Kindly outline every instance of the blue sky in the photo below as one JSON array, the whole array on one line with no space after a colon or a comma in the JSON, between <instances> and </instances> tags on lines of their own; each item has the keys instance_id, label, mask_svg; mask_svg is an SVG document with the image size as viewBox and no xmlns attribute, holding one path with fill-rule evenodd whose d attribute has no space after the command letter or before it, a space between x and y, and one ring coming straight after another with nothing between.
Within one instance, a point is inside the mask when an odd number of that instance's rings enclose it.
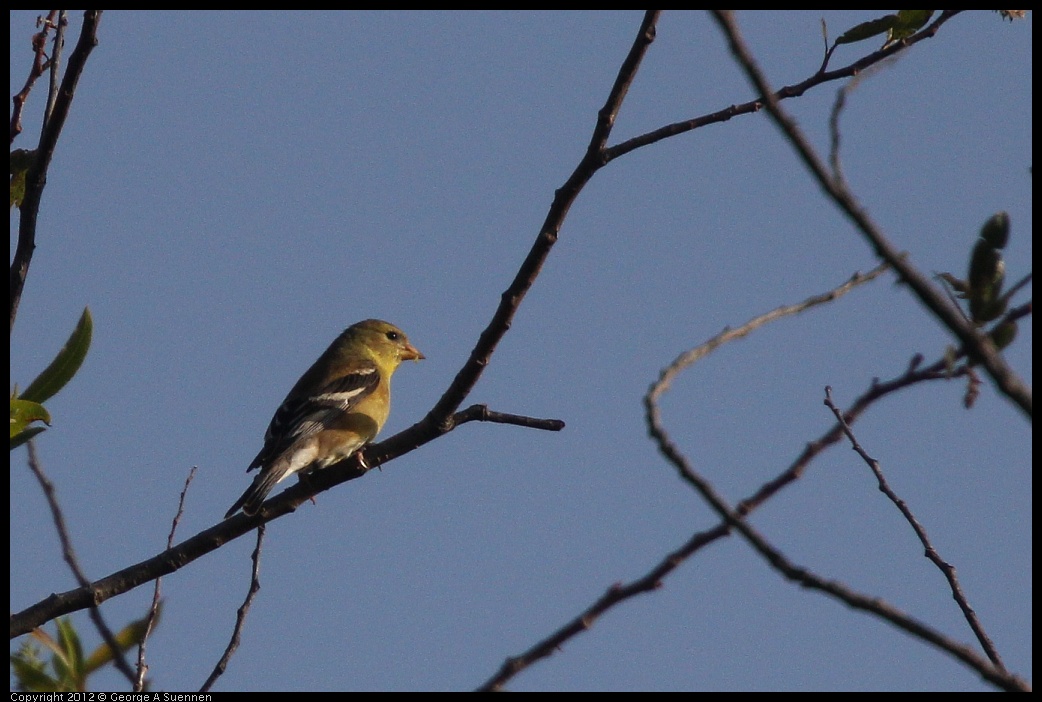
<instances>
[{"instance_id":1,"label":"blue sky","mask_svg":"<svg viewBox=\"0 0 1042 702\"><path fill-rule=\"evenodd\" d=\"M55 483L83 567L96 579L162 551L186 474L198 465L177 540L214 525L242 491L271 414L298 376L345 326L372 316L401 326L428 359L400 369L385 438L417 421L437 401L469 354L533 241L553 196L581 158L596 118L641 20L641 12L438 13L164 12L106 12L48 177L34 258L11 341L11 382L24 386L54 356L85 305L95 315L94 345L78 377L48 404L54 424L37 442L43 466ZM468 690L578 614L614 583L642 577L662 556L718 521L646 438L641 397L664 365L725 327L829 289L877 264L866 244L820 192L765 114L742 116L638 150L602 169L578 198L543 271L467 403L567 422L559 433L472 422L269 525L260 584L239 652L214 690ZM615 608L556 654L510 681L511 690L990 690L966 667L880 621L786 582L735 536L699 552L657 590ZM844 172L867 210L922 271L962 273L980 224L999 209L1012 216L1006 279L1015 281L1031 270L1031 19L1010 24L991 12L968 12L860 81L842 115ZM662 402L666 426L695 466L733 503L775 476L832 424L823 387L844 407L878 378L898 376L916 352L935 360L952 340L891 274L824 308L767 327L685 371ZM1032 678L1031 426L988 382L971 412L960 404L965 384L937 382L888 397L855 425L855 433L957 571L972 605L1011 671ZM821 455L804 476L750 520L793 561L893 604L959 641L974 641L940 575L857 455L844 445ZM668 11L620 114L610 144L755 97L707 14ZM163 579L165 614L147 649L154 690L196 690L222 653L248 585L253 538L246 536ZM75 586L22 449L11 454L11 611ZM822 61L821 17L833 37L882 11L739 13L745 37L775 86L800 82ZM840 83L829 83L785 104L819 148L827 148L827 118ZM35 11L11 12L11 85L25 81ZM144 614L153 592L144 586L103 605L114 628ZM1030 385L1032 332L1028 317L1006 359ZM18 147L34 147L45 88L33 92ZM845 65L877 46L870 41L837 49L831 66ZM124 679L108 671L92 679L96 690L126 689ZM73 617L90 649L99 641L85 614Z\"/></svg>"}]
</instances>

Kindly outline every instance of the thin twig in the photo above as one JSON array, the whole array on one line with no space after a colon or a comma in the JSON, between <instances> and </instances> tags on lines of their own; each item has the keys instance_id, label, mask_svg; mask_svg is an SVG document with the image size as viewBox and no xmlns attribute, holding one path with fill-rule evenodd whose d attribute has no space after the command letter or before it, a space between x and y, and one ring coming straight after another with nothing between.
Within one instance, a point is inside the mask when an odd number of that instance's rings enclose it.
<instances>
[{"instance_id":1,"label":"thin twig","mask_svg":"<svg viewBox=\"0 0 1042 702\"><path fill-rule=\"evenodd\" d=\"M1032 281L1032 273L1028 273L1023 278L1013 285L1003 294L1002 298L1008 302L1016 292Z\"/></svg>"},{"instance_id":2,"label":"thin twig","mask_svg":"<svg viewBox=\"0 0 1042 702\"><path fill-rule=\"evenodd\" d=\"M61 61L61 53L64 46L65 31L68 24L67 10L59 10L56 30L53 45L52 55L49 64L49 89L43 118L42 129L45 130L52 114L58 93Z\"/></svg>"},{"instance_id":3,"label":"thin twig","mask_svg":"<svg viewBox=\"0 0 1042 702\"><path fill-rule=\"evenodd\" d=\"M878 461L870 456L858 442L842 413L832 401L831 387L826 386L824 403L833 413L851 444L853 450L857 452L876 477L879 489L898 509L912 528L925 550L925 556L939 568L948 582L954 598L964 615L986 654L998 669L1007 671L989 636L985 632L959 583L955 568L950 564L941 558L922 526L911 511L906 502L896 494L885 479Z\"/></svg>"},{"instance_id":4,"label":"thin twig","mask_svg":"<svg viewBox=\"0 0 1042 702\"><path fill-rule=\"evenodd\" d=\"M31 43L34 55L33 63L26 81L21 90L12 98L13 106L10 127L10 143L13 144L14 140L22 132L21 116L29 94L34 86L36 81L43 73L47 66L46 48L47 44L47 32L56 26L56 15L59 10L51 10L46 18L37 18L37 26L42 26L41 30L33 35Z\"/></svg>"},{"instance_id":5,"label":"thin twig","mask_svg":"<svg viewBox=\"0 0 1042 702\"><path fill-rule=\"evenodd\" d=\"M146 642L152 631L158 615L161 595L161 578L156 578L152 602L146 620L145 628L139 645L137 663L137 677L134 688L134 692L141 692L144 688L145 677L148 667L145 662ZM167 549L171 549L176 531L184 511L184 505L188 489L198 468L194 465L187 477L179 498L177 510L172 522L167 541Z\"/></svg>"},{"instance_id":6,"label":"thin twig","mask_svg":"<svg viewBox=\"0 0 1042 702\"><path fill-rule=\"evenodd\" d=\"M454 414L451 420L453 427L469 422L476 421L506 424L549 431L560 431L564 429L565 422L558 419L546 419L514 414L498 412L491 410L484 404L476 404Z\"/></svg>"},{"instance_id":7,"label":"thin twig","mask_svg":"<svg viewBox=\"0 0 1042 702\"><path fill-rule=\"evenodd\" d=\"M543 640L537 643L519 655L507 658L496 673L474 691L480 692L502 691L505 684L511 679L540 660L557 653L566 642L591 628L599 617L608 610L631 598L660 589L663 580L696 551L729 533L725 524L708 531L697 533L678 549L670 553L641 578L626 584L613 584L592 604L577 616Z\"/></svg>"},{"instance_id":8,"label":"thin twig","mask_svg":"<svg viewBox=\"0 0 1042 702\"><path fill-rule=\"evenodd\" d=\"M52 517L62 548L63 557L81 588L90 587L90 582L79 564L53 484L45 474L39 461L34 440L30 440L27 445L29 466L40 485L50 508ZM91 603L88 609L91 619L102 638L111 651L114 665L133 685L135 680L135 674L126 660L115 636L102 617L97 603Z\"/></svg>"},{"instance_id":9,"label":"thin twig","mask_svg":"<svg viewBox=\"0 0 1042 702\"><path fill-rule=\"evenodd\" d=\"M839 126L839 118L846 104L847 93L855 86L856 77L836 91L836 97L829 118L830 145L829 160L833 178L842 182L844 178L842 172L840 155L841 133Z\"/></svg>"},{"instance_id":10,"label":"thin twig","mask_svg":"<svg viewBox=\"0 0 1042 702\"><path fill-rule=\"evenodd\" d=\"M724 344L747 335L762 326L781 318L800 313L814 307L837 299L861 284L871 281L890 268L885 263L878 266L866 274L856 273L849 279L838 287L823 294L812 296L799 303L782 306L754 318L734 329L727 329L699 346L683 353L661 372L659 379L652 385L645 400L645 406L656 401L669 387L672 379L684 369L707 355Z\"/></svg>"},{"instance_id":11,"label":"thin twig","mask_svg":"<svg viewBox=\"0 0 1042 702\"><path fill-rule=\"evenodd\" d=\"M242 630L248 613L253 601L260 589L259 574L261 552L266 528L266 524L261 524L257 530L255 550L251 554L252 566L250 585L243 603L238 609L232 635L224 653L204 683L200 688L199 692L208 692L220 676L224 673L231 658L240 644Z\"/></svg>"}]
</instances>

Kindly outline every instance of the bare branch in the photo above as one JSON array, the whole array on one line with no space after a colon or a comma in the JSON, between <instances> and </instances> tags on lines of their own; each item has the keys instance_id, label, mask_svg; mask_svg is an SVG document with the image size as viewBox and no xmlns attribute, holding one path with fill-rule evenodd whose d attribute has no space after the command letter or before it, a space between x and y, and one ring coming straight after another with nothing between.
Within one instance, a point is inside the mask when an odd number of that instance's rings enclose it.
<instances>
[{"instance_id":1,"label":"bare branch","mask_svg":"<svg viewBox=\"0 0 1042 702\"><path fill-rule=\"evenodd\" d=\"M944 12L936 21L913 36L868 55L842 68L825 72L825 62L816 74L799 83L781 88L773 95L777 101L801 96L807 91L824 83L855 76L869 67L887 59L924 39L933 37L946 21L961 11L957 10ZM756 113L764 107L764 99L758 98L738 105L732 105L715 112L664 126L620 143L606 150L605 157L610 161L644 146L715 123L725 122L736 116Z\"/></svg>"},{"instance_id":2,"label":"bare branch","mask_svg":"<svg viewBox=\"0 0 1042 702\"><path fill-rule=\"evenodd\" d=\"M58 536L62 547L63 557L81 588L90 588L90 582L81 568L69 534L62 510L58 502L55 488L44 472L38 458L34 439L27 443L29 459L29 467L40 484L48 503ZM136 676L126 660L115 636L102 617L97 603L91 602L88 606L91 619L105 643L110 649L115 667L133 684Z\"/></svg>"},{"instance_id":3,"label":"bare branch","mask_svg":"<svg viewBox=\"0 0 1042 702\"><path fill-rule=\"evenodd\" d=\"M262 523L257 530L256 545L251 557L253 564L249 589L243 603L237 611L236 620L231 638L224 653L205 682L200 688L199 692L208 692L212 686L226 670L228 663L240 644L242 630L244 626L246 617L254 599L260 588L259 576L260 558L266 526Z\"/></svg>"},{"instance_id":4,"label":"bare branch","mask_svg":"<svg viewBox=\"0 0 1042 702\"><path fill-rule=\"evenodd\" d=\"M97 28L102 10L86 10L80 36L76 47L72 53L54 105L41 132L39 144L34 161L26 174L25 195L19 207L20 214L18 242L10 270L10 330L12 331L35 245L36 226L43 189L46 183L47 173L58 140L68 115L78 82L90 53L97 44Z\"/></svg>"},{"instance_id":5,"label":"bare branch","mask_svg":"<svg viewBox=\"0 0 1042 702\"><path fill-rule=\"evenodd\" d=\"M48 93L43 120L43 129L45 129L52 113L57 99L59 86L61 59L61 53L64 46L65 32L68 22L67 14L69 10L58 10L59 14L54 38L52 56L49 62L49 82Z\"/></svg>"},{"instance_id":6,"label":"bare branch","mask_svg":"<svg viewBox=\"0 0 1042 702\"><path fill-rule=\"evenodd\" d=\"M754 549L765 560L784 577L805 587L826 593L853 608L871 613L922 640L950 654L978 673L984 679L1005 690L1027 690L1028 686L1025 682L990 663L967 646L952 640L933 628L909 615L879 598L860 593L839 581L826 579L792 562L743 519L745 515L740 509L733 509L706 478L694 470L683 454L671 440L659 421L657 406L651 400L648 404L649 432L655 440L660 452L697 491L722 519L722 526L737 531Z\"/></svg>"},{"instance_id":7,"label":"bare branch","mask_svg":"<svg viewBox=\"0 0 1042 702\"><path fill-rule=\"evenodd\" d=\"M697 533L680 548L669 554L644 576L628 584L614 584L597 600L576 617L549 636L518 656L508 658L492 677L474 691L480 692L501 691L505 683L533 664L556 653L569 640L591 628L597 619L607 610L635 596L657 590L662 584L662 580L694 553L704 546L729 533L727 526L719 526L709 531Z\"/></svg>"},{"instance_id":8,"label":"bare branch","mask_svg":"<svg viewBox=\"0 0 1042 702\"><path fill-rule=\"evenodd\" d=\"M662 580L688 558L704 546L730 533L730 528L725 522L708 531L696 533L682 546L665 557L643 577L626 585L614 584L596 601L575 618L548 637L518 656L508 658L497 672L477 690L480 691L498 691L510 679L539 660L550 656L568 640L591 627L598 617L613 606L640 594L653 591L662 585ZM680 356L661 372L659 379L650 387L645 400L645 405L649 412L657 413L657 400L668 388L672 380L680 371L696 362L724 344L742 337L762 326L783 317L799 313L821 304L837 299L854 288L881 275L889 267L885 263L867 274L858 273L833 290L809 298L800 303L781 307L753 319L734 330L727 330Z\"/></svg>"},{"instance_id":9,"label":"bare branch","mask_svg":"<svg viewBox=\"0 0 1042 702\"><path fill-rule=\"evenodd\" d=\"M659 11L648 11L645 16L632 46L620 69L606 102L598 113L598 119L585 155L563 186L558 190L533 245L510 286L502 293L500 303L490 323L482 333L467 362L457 374L447 391L421 422L396 437L395 444L432 439L469 394L489 362L492 354L510 326L517 309L534 282L557 239L564 220L583 187L606 162L603 149L626 94L647 51L654 38Z\"/></svg>"},{"instance_id":10,"label":"bare branch","mask_svg":"<svg viewBox=\"0 0 1042 702\"><path fill-rule=\"evenodd\" d=\"M986 369L1000 391L1018 405L1029 420L1032 416L1032 393L1008 366L990 339L980 334L974 326L966 323L959 313L931 283L889 241L849 190L830 176L827 168L795 122L781 107L778 99L742 39L731 11L711 11L713 17L720 26L736 59L761 95L767 110L824 191L851 220L868 241L879 258L890 263L923 304L962 342ZM945 11L933 26L950 16L950 11Z\"/></svg>"},{"instance_id":11,"label":"bare branch","mask_svg":"<svg viewBox=\"0 0 1042 702\"><path fill-rule=\"evenodd\" d=\"M885 479L878 461L870 456L859 443L844 418L842 413L833 403L831 395L831 387L826 387L824 404L833 412L852 446L876 477L879 489L892 501L910 525L924 547L926 557L930 560L941 570L948 582L954 598L958 604L986 654L998 669L1007 671L999 655L992 642L984 630L961 588L954 567L942 559L932 544L924 529L904 501L894 492Z\"/></svg>"},{"instance_id":12,"label":"bare branch","mask_svg":"<svg viewBox=\"0 0 1042 702\"><path fill-rule=\"evenodd\" d=\"M146 624L139 647L137 662L137 678L134 685L134 692L140 692L144 689L145 679L148 667L145 661L146 642L153 628L158 615L161 593L161 578L156 578L152 602L146 620ZM171 548L176 531L184 511L184 505L188 489L199 467L193 466L188 475L179 498L177 510L172 522L167 541L167 549Z\"/></svg>"},{"instance_id":13,"label":"bare branch","mask_svg":"<svg viewBox=\"0 0 1042 702\"><path fill-rule=\"evenodd\" d=\"M817 306L837 299L861 284L873 280L888 269L889 265L884 263L878 266L867 274L856 273L847 281L833 290L809 298L799 303L783 306L752 319L735 329L727 329L699 346L682 354L661 372L659 379L651 387L645 399L645 408L654 406L658 399L669 387L672 380L679 372L707 355L724 344L745 336L764 325L786 316L797 314Z\"/></svg>"},{"instance_id":14,"label":"bare branch","mask_svg":"<svg viewBox=\"0 0 1042 702\"><path fill-rule=\"evenodd\" d=\"M21 90L12 98L13 106L10 127L10 143L13 144L14 140L22 132L21 115L28 97L37 79L42 75L48 64L46 55L47 35L48 31L57 26L56 16L59 10L51 10L46 18L38 18L37 25L43 27L40 31L33 35L32 44L34 59L29 75Z\"/></svg>"},{"instance_id":15,"label":"bare branch","mask_svg":"<svg viewBox=\"0 0 1042 702\"><path fill-rule=\"evenodd\" d=\"M612 585L605 593L581 613L546 638L519 655L508 658L496 673L480 687L477 691L499 691L512 678L535 663L554 654L568 641L590 628L605 611L631 598L657 590L668 575L705 546L731 534L732 528L726 519L714 527L694 534L680 547L666 555L643 576L629 583ZM789 307L784 307L756 318L736 330L737 335L722 339L728 331L679 356L660 376L650 389L645 401L654 403L677 372L699 360L728 340L739 338L752 329L774 319L797 312L846 292L845 287L854 285L853 279L837 289ZM872 386L843 414L848 424L852 423L876 401L894 392L924 382L951 379L967 373L966 365L950 372L947 360L941 359L922 369L922 357L916 356L902 375L885 382L873 381ZM733 511L735 516L745 517L773 496L802 476L812 460L830 446L837 444L844 437L842 426L838 422L817 440L809 442L804 450L785 471L759 488L754 494L738 502ZM1002 680L1014 689L1022 689L1027 685L1014 676L1007 675ZM868 274L875 277L881 270Z\"/></svg>"},{"instance_id":16,"label":"bare branch","mask_svg":"<svg viewBox=\"0 0 1042 702\"><path fill-rule=\"evenodd\" d=\"M550 431L561 431L566 426L562 420L554 419L543 419L513 414L490 411L486 405L472 405L464 410L453 414L452 423L454 427L470 421L478 421L507 424Z\"/></svg>"}]
</instances>

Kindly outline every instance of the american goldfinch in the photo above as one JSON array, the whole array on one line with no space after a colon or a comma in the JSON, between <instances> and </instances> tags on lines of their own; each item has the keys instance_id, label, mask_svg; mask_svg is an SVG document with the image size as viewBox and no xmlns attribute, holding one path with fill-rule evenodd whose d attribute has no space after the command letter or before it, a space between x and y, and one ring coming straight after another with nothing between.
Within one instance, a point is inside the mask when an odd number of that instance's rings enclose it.
<instances>
[{"instance_id":1,"label":"american goldfinch","mask_svg":"<svg viewBox=\"0 0 1042 702\"><path fill-rule=\"evenodd\" d=\"M289 476L304 470L321 469L348 457L374 439L383 426L389 414L391 376L403 360L420 360L425 358L400 329L384 321L371 319L353 324L343 332L296 383L274 415L267 429L263 447L246 470L261 469L253 482L226 514L226 519L241 508L246 515L254 515L275 485Z\"/></svg>"}]
</instances>

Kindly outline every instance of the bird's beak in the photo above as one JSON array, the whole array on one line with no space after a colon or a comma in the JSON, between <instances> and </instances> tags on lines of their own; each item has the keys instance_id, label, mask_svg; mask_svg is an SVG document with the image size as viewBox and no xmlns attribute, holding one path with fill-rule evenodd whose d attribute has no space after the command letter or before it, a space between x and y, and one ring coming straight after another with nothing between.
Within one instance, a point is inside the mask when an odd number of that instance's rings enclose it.
<instances>
[{"instance_id":1,"label":"bird's beak","mask_svg":"<svg viewBox=\"0 0 1042 702\"><path fill-rule=\"evenodd\" d=\"M425 359L424 354L411 344L406 344L402 351L401 356L402 360L413 360L417 361Z\"/></svg>"}]
</instances>

